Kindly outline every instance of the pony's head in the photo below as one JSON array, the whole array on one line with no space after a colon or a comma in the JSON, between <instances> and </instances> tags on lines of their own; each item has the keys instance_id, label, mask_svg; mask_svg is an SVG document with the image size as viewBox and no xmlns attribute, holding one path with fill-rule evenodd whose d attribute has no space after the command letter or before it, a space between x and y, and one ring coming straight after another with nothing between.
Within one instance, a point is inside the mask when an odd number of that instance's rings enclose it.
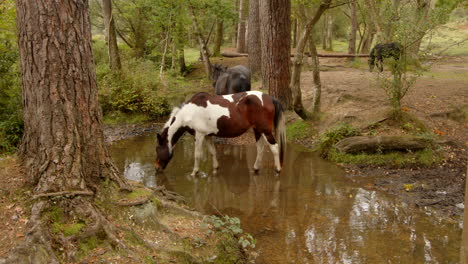
<instances>
[{"instance_id":1,"label":"pony's head","mask_svg":"<svg viewBox=\"0 0 468 264\"><path fill-rule=\"evenodd\" d=\"M169 119L164 126L160 135L158 132L157 137L156 156L155 167L157 171L163 171L171 159L173 154L171 138L170 140L169 135L169 127L175 122L176 116L180 109L179 107L175 107L172 112Z\"/></svg>"},{"instance_id":2,"label":"pony's head","mask_svg":"<svg viewBox=\"0 0 468 264\"><path fill-rule=\"evenodd\" d=\"M211 77L213 81L212 85L213 85L214 88L216 84L216 82L219 77L223 72L227 71L227 66L224 66L220 64L215 64L213 65L212 66L212 75Z\"/></svg>"},{"instance_id":3,"label":"pony's head","mask_svg":"<svg viewBox=\"0 0 468 264\"><path fill-rule=\"evenodd\" d=\"M168 133L168 129L164 129L162 133L160 135L158 132L157 137L156 156L155 167L157 171L163 171L171 159L172 157L172 149L169 144Z\"/></svg>"}]
</instances>

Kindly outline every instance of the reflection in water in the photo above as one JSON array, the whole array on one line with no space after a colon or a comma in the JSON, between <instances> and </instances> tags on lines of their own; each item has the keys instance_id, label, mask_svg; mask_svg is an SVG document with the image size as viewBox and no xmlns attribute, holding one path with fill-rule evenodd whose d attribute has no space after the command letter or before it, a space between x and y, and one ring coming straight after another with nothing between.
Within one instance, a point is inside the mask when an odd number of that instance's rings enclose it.
<instances>
[{"instance_id":1,"label":"reflection in water","mask_svg":"<svg viewBox=\"0 0 468 264\"><path fill-rule=\"evenodd\" d=\"M220 168L216 176L212 174L211 158L206 155L200 170L206 172L197 178L189 176L193 165L193 140L189 137L184 137L176 147L173 159L166 169L165 174L158 174L155 178L153 163L155 158L153 137L138 137L112 145L112 154L117 164L127 178L138 181L150 186L164 185L168 189L183 194L195 209L210 214L218 211L240 218L244 229L257 237L257 248L260 254L257 263L435 263L458 263L461 232L457 224L449 224L425 215L416 208L409 206L381 193L361 188L365 183L356 184L345 178L341 170L311 153L301 151L292 145L288 146L284 167L281 175L275 175L272 160L266 156L260 174L253 173L252 167L255 160L256 151L255 146L243 146L217 145Z\"/></svg>"}]
</instances>

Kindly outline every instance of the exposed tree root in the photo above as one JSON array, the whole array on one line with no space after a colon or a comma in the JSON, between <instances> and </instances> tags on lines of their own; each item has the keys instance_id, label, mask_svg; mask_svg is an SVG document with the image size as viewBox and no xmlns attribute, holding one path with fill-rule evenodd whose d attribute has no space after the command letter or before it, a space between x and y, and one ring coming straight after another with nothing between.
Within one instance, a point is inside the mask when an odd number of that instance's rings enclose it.
<instances>
[{"instance_id":1,"label":"exposed tree root","mask_svg":"<svg viewBox=\"0 0 468 264\"><path fill-rule=\"evenodd\" d=\"M89 200L82 197L77 197L70 199L63 199L53 204L47 201L38 201L33 205L31 217L28 224L29 230L26 235L25 241L14 250L6 261L6 263L32 263L36 264L47 263L60 263L59 259L63 259L68 262L74 261L77 251L77 243L81 240L94 236L103 237L109 241L111 245L123 251L132 258L137 258L139 257L133 256L127 245L119 238L118 229L115 225L105 218L102 212ZM86 227L77 234L67 237L62 234L52 234L49 221L46 214L53 206L61 208L65 214L64 219L72 220L85 219ZM64 251L66 255L61 255L60 251Z\"/></svg>"}]
</instances>

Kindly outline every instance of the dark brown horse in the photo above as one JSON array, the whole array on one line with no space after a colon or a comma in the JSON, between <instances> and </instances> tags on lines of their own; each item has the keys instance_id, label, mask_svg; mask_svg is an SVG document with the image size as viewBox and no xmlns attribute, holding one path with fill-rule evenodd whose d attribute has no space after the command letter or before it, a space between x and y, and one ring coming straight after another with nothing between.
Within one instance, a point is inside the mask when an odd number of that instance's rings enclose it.
<instances>
[{"instance_id":1,"label":"dark brown horse","mask_svg":"<svg viewBox=\"0 0 468 264\"><path fill-rule=\"evenodd\" d=\"M382 73L383 69L383 62L384 58L394 58L395 61L398 61L400 59L403 48L401 44L394 42L396 43L393 43L377 44L370 52L368 63L369 65L369 70L372 72L375 65Z\"/></svg>"},{"instance_id":2,"label":"dark brown horse","mask_svg":"<svg viewBox=\"0 0 468 264\"><path fill-rule=\"evenodd\" d=\"M285 131L283 109L281 104L277 99L258 91L245 92L222 96L205 93L198 93L180 107L174 108L169 119L163 128L161 134L157 134L158 143L156 148L157 156L155 166L158 171L163 170L172 158L174 145L186 131L195 136L195 162L192 175L196 175L199 169L199 161L202 155L202 148L203 142L207 137L208 148L213 157L214 172L218 167L218 163L212 136L223 137L238 137L249 129L253 128L257 145L257 157L254 166L254 170L258 171L263 156L264 140L268 143L271 150L274 155L275 167L278 173L281 169L285 144Z\"/></svg>"},{"instance_id":3,"label":"dark brown horse","mask_svg":"<svg viewBox=\"0 0 468 264\"><path fill-rule=\"evenodd\" d=\"M251 87L250 71L247 67L240 65L235 66L231 68L227 68L227 66L220 65L215 63L212 68L212 75L213 85L216 94L221 95L231 94L241 92L250 91Z\"/></svg>"}]
</instances>

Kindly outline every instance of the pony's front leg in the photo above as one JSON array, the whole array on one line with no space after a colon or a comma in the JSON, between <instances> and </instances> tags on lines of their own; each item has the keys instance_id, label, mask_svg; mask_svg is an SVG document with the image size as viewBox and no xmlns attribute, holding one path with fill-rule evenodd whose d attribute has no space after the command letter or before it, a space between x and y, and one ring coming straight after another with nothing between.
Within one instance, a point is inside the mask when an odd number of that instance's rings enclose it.
<instances>
[{"instance_id":1,"label":"pony's front leg","mask_svg":"<svg viewBox=\"0 0 468 264\"><path fill-rule=\"evenodd\" d=\"M256 146L257 150L256 160L254 164L254 171L257 172L259 171L260 165L262 161L263 157L264 147L264 141L262 137L259 137L256 142Z\"/></svg>"},{"instance_id":2,"label":"pony's front leg","mask_svg":"<svg viewBox=\"0 0 468 264\"><path fill-rule=\"evenodd\" d=\"M216 173L219 166L219 164L216 155L216 148L215 148L213 136L212 136L207 139L208 146L209 152L211 153L213 160L213 172Z\"/></svg>"},{"instance_id":3,"label":"pony's front leg","mask_svg":"<svg viewBox=\"0 0 468 264\"><path fill-rule=\"evenodd\" d=\"M281 171L281 167L279 153L279 145L274 138L272 134L265 134L265 138L266 140L269 144L270 149L273 154L274 158L275 166L276 171L279 172Z\"/></svg>"},{"instance_id":4,"label":"pony's front leg","mask_svg":"<svg viewBox=\"0 0 468 264\"><path fill-rule=\"evenodd\" d=\"M205 136L204 134L196 133L195 138L195 145L194 162L194 166L193 170L191 174L192 176L196 176L196 175L199 170L199 163L202 156L203 147L203 143Z\"/></svg>"}]
</instances>

